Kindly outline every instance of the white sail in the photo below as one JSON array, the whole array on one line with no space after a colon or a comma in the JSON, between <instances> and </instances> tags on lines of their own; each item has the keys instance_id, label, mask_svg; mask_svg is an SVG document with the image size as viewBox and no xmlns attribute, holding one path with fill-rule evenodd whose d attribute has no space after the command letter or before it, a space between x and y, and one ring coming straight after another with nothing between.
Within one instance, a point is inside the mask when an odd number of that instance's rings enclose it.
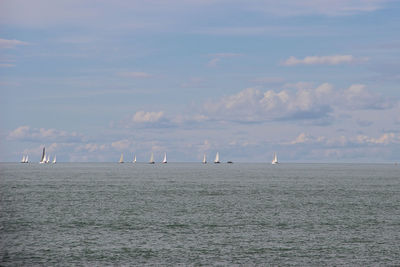
<instances>
[{"instance_id":1,"label":"white sail","mask_svg":"<svg viewBox=\"0 0 400 267\"><path fill-rule=\"evenodd\" d=\"M120 158L119 163L124 163L123 157L123 153L122 152Z\"/></svg>"},{"instance_id":2,"label":"white sail","mask_svg":"<svg viewBox=\"0 0 400 267\"><path fill-rule=\"evenodd\" d=\"M46 160L45 163L49 163L50 161L50 156L48 155Z\"/></svg>"},{"instance_id":3,"label":"white sail","mask_svg":"<svg viewBox=\"0 0 400 267\"><path fill-rule=\"evenodd\" d=\"M136 155L134 155L133 163L136 163L137 159L136 161Z\"/></svg>"},{"instance_id":4,"label":"white sail","mask_svg":"<svg viewBox=\"0 0 400 267\"><path fill-rule=\"evenodd\" d=\"M206 156L206 154L204 154L202 163L205 164L207 163Z\"/></svg>"},{"instance_id":5,"label":"white sail","mask_svg":"<svg viewBox=\"0 0 400 267\"><path fill-rule=\"evenodd\" d=\"M219 152L217 152L216 155L214 162L215 163L220 163L219 156Z\"/></svg>"},{"instance_id":6,"label":"white sail","mask_svg":"<svg viewBox=\"0 0 400 267\"><path fill-rule=\"evenodd\" d=\"M56 163L56 154L53 159L52 163Z\"/></svg>"},{"instance_id":7,"label":"white sail","mask_svg":"<svg viewBox=\"0 0 400 267\"><path fill-rule=\"evenodd\" d=\"M274 152L274 157L271 163L274 164L278 164L277 154Z\"/></svg>"},{"instance_id":8,"label":"white sail","mask_svg":"<svg viewBox=\"0 0 400 267\"><path fill-rule=\"evenodd\" d=\"M21 160L21 163L25 163L26 160L24 154Z\"/></svg>"},{"instance_id":9,"label":"white sail","mask_svg":"<svg viewBox=\"0 0 400 267\"><path fill-rule=\"evenodd\" d=\"M156 163L154 161L154 156L152 151L149 163L152 164Z\"/></svg>"},{"instance_id":10,"label":"white sail","mask_svg":"<svg viewBox=\"0 0 400 267\"><path fill-rule=\"evenodd\" d=\"M29 158L27 154L25 158L25 163L29 163Z\"/></svg>"},{"instance_id":11,"label":"white sail","mask_svg":"<svg viewBox=\"0 0 400 267\"><path fill-rule=\"evenodd\" d=\"M45 163L46 161L45 147L43 147L43 149L41 159L39 163Z\"/></svg>"},{"instance_id":12,"label":"white sail","mask_svg":"<svg viewBox=\"0 0 400 267\"><path fill-rule=\"evenodd\" d=\"M165 151L164 157L162 163L167 163L167 155Z\"/></svg>"}]
</instances>

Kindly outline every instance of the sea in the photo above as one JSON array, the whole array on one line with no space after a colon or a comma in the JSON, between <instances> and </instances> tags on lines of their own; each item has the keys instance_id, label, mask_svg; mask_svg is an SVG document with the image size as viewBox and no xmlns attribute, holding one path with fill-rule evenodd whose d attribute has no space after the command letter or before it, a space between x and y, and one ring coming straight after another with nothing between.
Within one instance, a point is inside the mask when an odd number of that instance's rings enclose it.
<instances>
[{"instance_id":1,"label":"sea","mask_svg":"<svg viewBox=\"0 0 400 267\"><path fill-rule=\"evenodd\" d=\"M40 164L0 163L0 266L290 266L400 266L400 166L393 164L301 164L235 163L231 164L171 163L166 164L124 163L72 163Z\"/></svg>"}]
</instances>

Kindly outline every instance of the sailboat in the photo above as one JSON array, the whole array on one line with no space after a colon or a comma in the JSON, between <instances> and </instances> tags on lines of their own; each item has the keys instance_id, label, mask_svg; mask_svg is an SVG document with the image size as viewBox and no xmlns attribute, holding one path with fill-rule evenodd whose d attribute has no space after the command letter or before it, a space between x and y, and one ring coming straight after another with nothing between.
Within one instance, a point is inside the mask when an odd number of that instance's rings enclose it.
<instances>
[{"instance_id":1,"label":"sailboat","mask_svg":"<svg viewBox=\"0 0 400 267\"><path fill-rule=\"evenodd\" d=\"M56 163L56 155L55 155L52 162L53 164Z\"/></svg>"},{"instance_id":2,"label":"sailboat","mask_svg":"<svg viewBox=\"0 0 400 267\"><path fill-rule=\"evenodd\" d=\"M162 163L167 163L167 155L165 151L164 156Z\"/></svg>"},{"instance_id":3,"label":"sailboat","mask_svg":"<svg viewBox=\"0 0 400 267\"><path fill-rule=\"evenodd\" d=\"M217 152L216 155L214 162L215 163L220 163L219 156L219 152Z\"/></svg>"},{"instance_id":4,"label":"sailboat","mask_svg":"<svg viewBox=\"0 0 400 267\"><path fill-rule=\"evenodd\" d=\"M278 164L277 154L274 152L274 157L271 163L272 164Z\"/></svg>"},{"instance_id":5,"label":"sailboat","mask_svg":"<svg viewBox=\"0 0 400 267\"><path fill-rule=\"evenodd\" d=\"M149 163L152 164L156 163L154 161L154 156L152 151Z\"/></svg>"},{"instance_id":6,"label":"sailboat","mask_svg":"<svg viewBox=\"0 0 400 267\"><path fill-rule=\"evenodd\" d=\"M134 155L133 163L136 163L136 155Z\"/></svg>"},{"instance_id":7,"label":"sailboat","mask_svg":"<svg viewBox=\"0 0 400 267\"><path fill-rule=\"evenodd\" d=\"M122 152L120 158L119 163L124 163L123 157L123 153Z\"/></svg>"},{"instance_id":8,"label":"sailboat","mask_svg":"<svg viewBox=\"0 0 400 267\"><path fill-rule=\"evenodd\" d=\"M26 163L26 159L24 154L23 156L20 163Z\"/></svg>"},{"instance_id":9,"label":"sailboat","mask_svg":"<svg viewBox=\"0 0 400 267\"><path fill-rule=\"evenodd\" d=\"M49 163L50 161L50 156L48 155L45 163Z\"/></svg>"},{"instance_id":10,"label":"sailboat","mask_svg":"<svg viewBox=\"0 0 400 267\"><path fill-rule=\"evenodd\" d=\"M204 154L202 163L205 164L207 163L206 156L206 154Z\"/></svg>"},{"instance_id":11,"label":"sailboat","mask_svg":"<svg viewBox=\"0 0 400 267\"><path fill-rule=\"evenodd\" d=\"M29 163L29 158L27 154L25 158L25 163Z\"/></svg>"},{"instance_id":12,"label":"sailboat","mask_svg":"<svg viewBox=\"0 0 400 267\"><path fill-rule=\"evenodd\" d=\"M41 159L39 163L42 163L40 164L45 163L46 163L46 159L45 148L44 146L43 149Z\"/></svg>"}]
</instances>

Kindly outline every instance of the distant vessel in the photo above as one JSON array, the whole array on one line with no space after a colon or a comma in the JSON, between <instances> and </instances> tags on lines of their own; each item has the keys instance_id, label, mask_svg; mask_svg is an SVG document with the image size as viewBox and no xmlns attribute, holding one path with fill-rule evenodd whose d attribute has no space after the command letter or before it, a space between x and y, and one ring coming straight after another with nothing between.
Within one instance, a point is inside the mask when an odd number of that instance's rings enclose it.
<instances>
[{"instance_id":1,"label":"distant vessel","mask_svg":"<svg viewBox=\"0 0 400 267\"><path fill-rule=\"evenodd\" d=\"M45 163L46 163L46 159L45 148L44 146L43 149L41 159L39 163L42 163L40 164Z\"/></svg>"},{"instance_id":2,"label":"distant vessel","mask_svg":"<svg viewBox=\"0 0 400 267\"><path fill-rule=\"evenodd\" d=\"M165 151L164 157L162 163L167 163L167 155Z\"/></svg>"},{"instance_id":3,"label":"distant vessel","mask_svg":"<svg viewBox=\"0 0 400 267\"><path fill-rule=\"evenodd\" d=\"M230 161L227 161L228 164L232 164L234 162Z\"/></svg>"},{"instance_id":4,"label":"distant vessel","mask_svg":"<svg viewBox=\"0 0 400 267\"><path fill-rule=\"evenodd\" d=\"M119 163L124 163L123 157L123 153L122 152L120 158Z\"/></svg>"},{"instance_id":5,"label":"distant vessel","mask_svg":"<svg viewBox=\"0 0 400 267\"><path fill-rule=\"evenodd\" d=\"M55 155L52 162L53 164L56 163L56 155Z\"/></svg>"},{"instance_id":6,"label":"distant vessel","mask_svg":"<svg viewBox=\"0 0 400 267\"><path fill-rule=\"evenodd\" d=\"M45 163L49 163L50 161L50 156L48 155L46 160Z\"/></svg>"},{"instance_id":7,"label":"distant vessel","mask_svg":"<svg viewBox=\"0 0 400 267\"><path fill-rule=\"evenodd\" d=\"M28 155L26 155L25 160L24 164L25 163L29 163L29 159Z\"/></svg>"},{"instance_id":8,"label":"distant vessel","mask_svg":"<svg viewBox=\"0 0 400 267\"><path fill-rule=\"evenodd\" d=\"M278 164L277 154L274 152L274 157L271 163L272 164Z\"/></svg>"},{"instance_id":9,"label":"distant vessel","mask_svg":"<svg viewBox=\"0 0 400 267\"><path fill-rule=\"evenodd\" d=\"M152 164L156 163L154 161L154 156L152 151L149 163Z\"/></svg>"},{"instance_id":10,"label":"distant vessel","mask_svg":"<svg viewBox=\"0 0 400 267\"><path fill-rule=\"evenodd\" d=\"M134 155L133 163L136 163L136 155Z\"/></svg>"},{"instance_id":11,"label":"distant vessel","mask_svg":"<svg viewBox=\"0 0 400 267\"><path fill-rule=\"evenodd\" d=\"M215 163L220 163L219 156L219 152L217 152L216 155L214 162Z\"/></svg>"},{"instance_id":12,"label":"distant vessel","mask_svg":"<svg viewBox=\"0 0 400 267\"><path fill-rule=\"evenodd\" d=\"M204 154L202 163L205 164L207 163L206 156L206 154Z\"/></svg>"},{"instance_id":13,"label":"distant vessel","mask_svg":"<svg viewBox=\"0 0 400 267\"><path fill-rule=\"evenodd\" d=\"M23 155L23 156L20 163L28 163L28 156Z\"/></svg>"}]
</instances>

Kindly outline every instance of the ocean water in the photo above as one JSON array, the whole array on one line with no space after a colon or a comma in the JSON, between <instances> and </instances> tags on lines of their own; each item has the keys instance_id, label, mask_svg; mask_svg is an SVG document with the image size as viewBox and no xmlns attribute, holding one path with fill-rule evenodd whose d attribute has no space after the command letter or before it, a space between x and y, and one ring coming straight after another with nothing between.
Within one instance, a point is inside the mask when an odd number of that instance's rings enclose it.
<instances>
[{"instance_id":1,"label":"ocean water","mask_svg":"<svg viewBox=\"0 0 400 267\"><path fill-rule=\"evenodd\" d=\"M43 265L100 265L250 265L299 266L344 266L400 265L400 166L389 164L284 164L277 165L240 163L228 164L175 163L161 164L74 163L38 164L0 163L0 266Z\"/></svg>"}]
</instances>

